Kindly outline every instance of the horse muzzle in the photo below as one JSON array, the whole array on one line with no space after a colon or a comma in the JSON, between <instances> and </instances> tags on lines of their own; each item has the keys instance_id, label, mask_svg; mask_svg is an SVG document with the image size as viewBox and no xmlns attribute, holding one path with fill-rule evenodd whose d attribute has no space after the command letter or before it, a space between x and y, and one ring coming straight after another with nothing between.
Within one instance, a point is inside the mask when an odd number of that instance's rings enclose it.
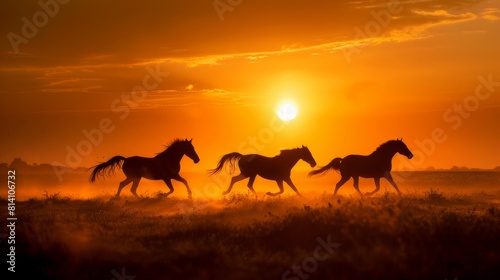
<instances>
[{"instance_id":1,"label":"horse muzzle","mask_svg":"<svg viewBox=\"0 0 500 280\"><path fill-rule=\"evenodd\" d=\"M411 153L408 155L407 156L408 159L412 159L414 155Z\"/></svg>"},{"instance_id":2,"label":"horse muzzle","mask_svg":"<svg viewBox=\"0 0 500 280\"><path fill-rule=\"evenodd\" d=\"M199 162L201 160L198 158L196 159L193 160L193 161L195 164Z\"/></svg>"}]
</instances>

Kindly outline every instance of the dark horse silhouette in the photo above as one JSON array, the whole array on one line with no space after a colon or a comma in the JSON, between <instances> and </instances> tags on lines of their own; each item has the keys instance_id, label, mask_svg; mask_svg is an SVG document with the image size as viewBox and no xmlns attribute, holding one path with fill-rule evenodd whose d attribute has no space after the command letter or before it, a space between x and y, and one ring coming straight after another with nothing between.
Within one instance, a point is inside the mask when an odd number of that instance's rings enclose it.
<instances>
[{"instance_id":1,"label":"dark horse silhouette","mask_svg":"<svg viewBox=\"0 0 500 280\"><path fill-rule=\"evenodd\" d=\"M222 194L225 195L229 193L235 183L249 177L250 177L247 187L252 191L254 195L257 195L253 188L253 184L257 175L269 180L273 180L277 182L280 191L276 193L267 192L267 195L275 196L284 193L283 182L284 180L300 197L301 195L291 180L290 176L291 170L297 162L301 159L308 163L313 167L317 165L312 155L307 147L303 146L300 148L285 150L281 150L279 155L271 158L256 154L251 154L243 155L236 152L227 154L222 157L215 169L209 170L209 174L212 175L216 174L221 171L226 161L229 161L231 165L231 169L234 170L235 161L238 161L238 165L241 173L238 175L233 177L228 189Z\"/></svg>"},{"instance_id":2,"label":"dark horse silhouette","mask_svg":"<svg viewBox=\"0 0 500 280\"><path fill-rule=\"evenodd\" d=\"M332 169L339 170L341 175L341 179L336 185L334 193L335 196L340 187L352 177L354 181L354 187L361 197L364 197L358 186L359 177L370 178L374 178L376 188L374 191L365 193L365 195L369 196L379 191L380 187L380 178L385 177L394 188L395 188L399 195L401 194L390 173L392 166L391 162L394 155L398 153L405 155L409 160L414 156L400 138L396 140L391 140L382 144L371 154L367 156L359 155L349 155L344 158L335 158L327 165L317 170L312 171L308 174L310 176L324 173Z\"/></svg>"},{"instance_id":3,"label":"dark horse silhouette","mask_svg":"<svg viewBox=\"0 0 500 280\"><path fill-rule=\"evenodd\" d=\"M132 182L131 192L134 196L138 196L136 192L137 188L142 177L152 180L163 180L169 188L169 192L165 195L170 195L174 190L171 180L172 179L182 182L186 187L190 199L192 193L186 180L179 175L181 158L185 155L191 159L195 163L199 163L199 158L192 144L192 140L182 140L176 139L162 152L151 158L135 156L126 158L122 156L116 156L105 162L90 168L94 168L89 181L93 183L99 176L112 176L116 167L121 165L126 178L124 181L120 182L116 195L117 198L125 186Z\"/></svg>"}]
</instances>

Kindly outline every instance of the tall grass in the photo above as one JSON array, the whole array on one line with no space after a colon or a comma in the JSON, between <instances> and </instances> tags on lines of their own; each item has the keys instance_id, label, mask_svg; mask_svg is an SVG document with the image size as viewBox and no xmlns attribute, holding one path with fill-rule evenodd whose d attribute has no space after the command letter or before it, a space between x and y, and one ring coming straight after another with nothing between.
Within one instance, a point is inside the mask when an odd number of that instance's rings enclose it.
<instances>
[{"instance_id":1,"label":"tall grass","mask_svg":"<svg viewBox=\"0 0 500 280\"><path fill-rule=\"evenodd\" d=\"M114 200L108 198L70 199L51 194L42 199L33 199L18 203L17 254L17 275L30 273L40 279L113 279L113 270L120 274L123 268L137 279L282 279L283 273L312 255L318 244L317 238L331 237L332 241L341 244L325 261L319 262L315 270L307 274L309 279L456 279L500 279L500 213L498 205L481 195L450 195L431 189L427 193L398 196L387 193L374 198L361 199L346 196L332 197L327 194L306 201L293 196L289 197L256 199L250 196L234 195L218 200L185 200L165 198L159 195L137 199L128 197ZM292 273L287 279L302 279Z\"/></svg>"}]
</instances>

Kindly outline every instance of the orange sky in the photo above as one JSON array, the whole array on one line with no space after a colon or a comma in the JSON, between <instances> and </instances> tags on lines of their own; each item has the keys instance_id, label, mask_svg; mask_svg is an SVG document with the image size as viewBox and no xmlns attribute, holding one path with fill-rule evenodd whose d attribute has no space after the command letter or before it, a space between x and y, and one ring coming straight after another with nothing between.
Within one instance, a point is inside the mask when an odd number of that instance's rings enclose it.
<instances>
[{"instance_id":1,"label":"orange sky","mask_svg":"<svg viewBox=\"0 0 500 280\"><path fill-rule=\"evenodd\" d=\"M406 167L414 170L427 167L448 168L454 165L487 168L500 165L499 133L500 105L500 1L326 1L180 1L76 1L60 4L54 0L44 0L50 15L35 1L7 1L0 12L1 31L0 52L1 137L0 162L10 162L17 156L31 163L56 163L89 166L115 155L131 156L135 155L152 156L163 149L163 145L177 137L192 138L201 160L197 166L185 159L184 170L205 170L214 166L221 155L233 151L248 152L253 150L268 156L276 155L279 149L307 145L320 165L349 154L368 154L385 141L401 137L416 156ZM67 161L68 149L75 149L87 138L82 131L95 132L103 119L108 121L108 131L77 163ZM298 117L284 126L275 121L275 108L284 100L291 100L299 106ZM240 3L227 10L217 10L213 4L228 3ZM138 86L147 87L145 97L133 90ZM393 160L395 168L403 167L401 155ZM297 168L307 170L309 166L302 162ZM436 140L429 140L434 133L442 133Z\"/></svg>"}]
</instances>

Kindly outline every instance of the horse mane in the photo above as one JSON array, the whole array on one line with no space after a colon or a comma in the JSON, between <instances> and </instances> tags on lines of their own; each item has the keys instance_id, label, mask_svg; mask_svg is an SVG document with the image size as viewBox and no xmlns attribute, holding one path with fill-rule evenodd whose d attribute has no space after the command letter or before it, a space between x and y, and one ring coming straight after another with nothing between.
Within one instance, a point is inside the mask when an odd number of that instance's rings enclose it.
<instances>
[{"instance_id":1,"label":"horse mane","mask_svg":"<svg viewBox=\"0 0 500 280\"><path fill-rule=\"evenodd\" d=\"M280 156L289 154L294 151L301 149L299 148L295 148L291 149L281 149L279 155Z\"/></svg>"},{"instance_id":2,"label":"horse mane","mask_svg":"<svg viewBox=\"0 0 500 280\"><path fill-rule=\"evenodd\" d=\"M186 140L178 139L180 138L176 138L173 140L168 144L164 146L165 148L165 150L156 154L158 155L156 156L165 154L174 148L181 143L185 141Z\"/></svg>"},{"instance_id":3,"label":"horse mane","mask_svg":"<svg viewBox=\"0 0 500 280\"><path fill-rule=\"evenodd\" d=\"M383 143L377 147L377 149L373 152L381 152L388 148L395 143L399 142L399 140L390 140L388 141L384 143Z\"/></svg>"}]
</instances>

